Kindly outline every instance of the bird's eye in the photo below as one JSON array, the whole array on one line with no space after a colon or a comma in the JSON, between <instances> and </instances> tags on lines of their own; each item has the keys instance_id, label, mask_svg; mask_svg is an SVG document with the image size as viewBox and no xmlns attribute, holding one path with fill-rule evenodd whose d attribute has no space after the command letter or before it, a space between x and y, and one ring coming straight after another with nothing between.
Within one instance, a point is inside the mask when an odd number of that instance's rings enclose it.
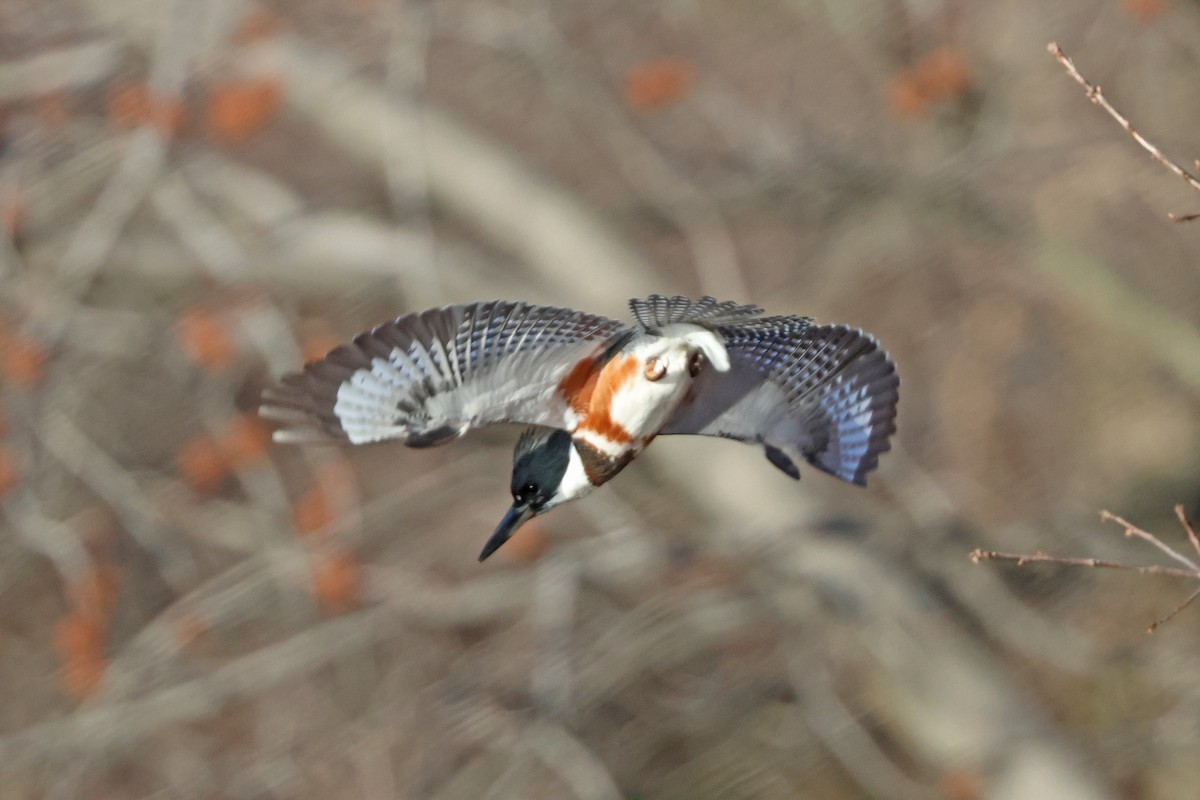
<instances>
[{"instance_id":1,"label":"bird's eye","mask_svg":"<svg viewBox=\"0 0 1200 800\"><path fill-rule=\"evenodd\" d=\"M699 351L695 351L690 356L687 364L689 375L693 378L697 376L703 367L704 363L704 355Z\"/></svg>"}]
</instances>

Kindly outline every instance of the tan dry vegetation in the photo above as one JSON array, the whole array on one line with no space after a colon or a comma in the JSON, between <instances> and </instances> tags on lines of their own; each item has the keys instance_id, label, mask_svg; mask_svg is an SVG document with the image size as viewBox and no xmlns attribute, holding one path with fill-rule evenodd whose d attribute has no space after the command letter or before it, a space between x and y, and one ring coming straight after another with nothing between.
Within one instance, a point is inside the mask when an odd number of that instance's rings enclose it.
<instances>
[{"instance_id":1,"label":"tan dry vegetation","mask_svg":"<svg viewBox=\"0 0 1200 800\"><path fill-rule=\"evenodd\" d=\"M591 798L1178 798L1200 787L1196 609L1146 639L1141 629L1179 600L1180 586L1148 576L971 566L971 549L1076 553L1130 561L1152 557L1095 520L1102 505L1185 549L1169 510L1200 500L1199 227L1166 221L1200 204L1094 107L1044 50L1053 36L1140 128L1184 165L1200 152L1194 66L1200 55L1200 10L1174 2L955 3L588 2L15 0L0 4L0 224L0 797ZM808 471L796 486L750 449L722 441L661 441L606 490L546 517L482 567L474 555L505 507L512 431L489 431L432 451L268 447L251 413L264 384L362 328L407 310L494 297L532 299L622 316L625 299L653 291L707 293L867 327L891 350L902 371L900 435L866 492Z\"/></svg>"}]
</instances>

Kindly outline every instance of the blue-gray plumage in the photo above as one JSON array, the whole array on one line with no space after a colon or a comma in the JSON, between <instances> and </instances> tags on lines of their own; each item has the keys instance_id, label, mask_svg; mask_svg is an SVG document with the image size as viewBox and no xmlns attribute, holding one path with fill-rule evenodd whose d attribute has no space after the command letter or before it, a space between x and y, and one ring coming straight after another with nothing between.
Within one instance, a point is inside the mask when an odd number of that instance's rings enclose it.
<instances>
[{"instance_id":1,"label":"blue-gray plumage","mask_svg":"<svg viewBox=\"0 0 1200 800\"><path fill-rule=\"evenodd\" d=\"M264 393L263 414L284 423L275 440L295 442L334 438L357 444L396 438L413 447L434 446L490 422L521 422L539 427L521 438L514 453L512 508L480 556L486 558L529 518L586 493L615 476L657 435L694 434L723 437L763 446L768 461L793 478L799 478L798 459L849 482L864 485L894 431L899 382L894 365L872 336L843 325L820 326L801 316L762 316L761 308L729 302L657 296L630 302L634 326L573 310L497 301L447 307L401 317L367 332Z\"/></svg>"}]
</instances>

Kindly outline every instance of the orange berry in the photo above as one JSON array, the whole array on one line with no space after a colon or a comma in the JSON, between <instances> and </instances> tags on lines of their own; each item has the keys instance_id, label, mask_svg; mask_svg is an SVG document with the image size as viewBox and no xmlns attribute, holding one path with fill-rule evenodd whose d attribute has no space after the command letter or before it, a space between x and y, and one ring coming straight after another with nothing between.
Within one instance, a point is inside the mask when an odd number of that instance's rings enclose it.
<instances>
[{"instance_id":1,"label":"orange berry","mask_svg":"<svg viewBox=\"0 0 1200 800\"><path fill-rule=\"evenodd\" d=\"M181 131L185 114L182 100L176 96L154 94L145 81L132 81L111 86L108 93L108 116L111 123L120 130L130 130L151 123L162 136L169 137Z\"/></svg>"},{"instance_id":2,"label":"orange berry","mask_svg":"<svg viewBox=\"0 0 1200 800\"><path fill-rule=\"evenodd\" d=\"M185 647L189 646L211 629L210 622L201 615L192 613L184 615L178 619L175 625L175 630L180 644Z\"/></svg>"},{"instance_id":3,"label":"orange berry","mask_svg":"<svg viewBox=\"0 0 1200 800\"><path fill-rule=\"evenodd\" d=\"M630 70L625 79L624 92L626 101L633 110L641 112L653 110L673 104L683 97L691 88L695 80L695 69L689 61L677 58L664 58L643 63Z\"/></svg>"},{"instance_id":4,"label":"orange berry","mask_svg":"<svg viewBox=\"0 0 1200 800\"><path fill-rule=\"evenodd\" d=\"M233 360L234 346L220 318L212 312L201 308L194 308L186 311L181 315L176 325L176 333L187 357L195 363L206 368L215 373L224 370Z\"/></svg>"},{"instance_id":5,"label":"orange berry","mask_svg":"<svg viewBox=\"0 0 1200 800\"><path fill-rule=\"evenodd\" d=\"M97 689L102 681L107 665L105 660L101 658L93 659L74 658L64 663L62 670L62 680L64 688L69 695L81 700L91 696Z\"/></svg>"},{"instance_id":6,"label":"orange berry","mask_svg":"<svg viewBox=\"0 0 1200 800\"><path fill-rule=\"evenodd\" d=\"M325 493L318 484L314 484L305 493L296 505L293 512L293 520L297 531L301 534L310 534L324 529L333 519Z\"/></svg>"},{"instance_id":7,"label":"orange berry","mask_svg":"<svg viewBox=\"0 0 1200 800\"><path fill-rule=\"evenodd\" d=\"M280 86L278 80L264 80L233 82L215 86L210 94L206 115L207 128L212 137L220 141L230 142L244 139L262 129L276 113L280 97Z\"/></svg>"},{"instance_id":8,"label":"orange berry","mask_svg":"<svg viewBox=\"0 0 1200 800\"><path fill-rule=\"evenodd\" d=\"M910 69L899 72L893 79L888 89L889 101L896 114L903 117L918 118L925 116L934 103L959 97L971 87L966 56L960 48L946 44L926 54Z\"/></svg>"},{"instance_id":9,"label":"orange berry","mask_svg":"<svg viewBox=\"0 0 1200 800\"><path fill-rule=\"evenodd\" d=\"M0 339L0 371L5 379L25 388L33 388L40 382L46 358L45 351L39 343L30 337L17 333L13 333Z\"/></svg>"},{"instance_id":10,"label":"orange berry","mask_svg":"<svg viewBox=\"0 0 1200 800\"><path fill-rule=\"evenodd\" d=\"M119 574L113 565L91 563L81 579L70 587L68 594L77 613L100 621L102 629L106 627L116 603Z\"/></svg>"},{"instance_id":11,"label":"orange berry","mask_svg":"<svg viewBox=\"0 0 1200 800\"><path fill-rule=\"evenodd\" d=\"M24 194L20 192L12 192L0 201L0 224L10 240L19 247L23 241L28 227L28 205Z\"/></svg>"},{"instance_id":12,"label":"orange berry","mask_svg":"<svg viewBox=\"0 0 1200 800\"><path fill-rule=\"evenodd\" d=\"M920 84L911 71L905 70L897 75L892 81L888 89L889 101L892 108L898 116L912 118L921 118L927 113L929 105L928 99L925 95Z\"/></svg>"},{"instance_id":13,"label":"orange berry","mask_svg":"<svg viewBox=\"0 0 1200 800\"><path fill-rule=\"evenodd\" d=\"M346 461L338 459L322 464L317 470L312 484L297 503L292 513L295 525L299 534L323 533L339 514L353 505L355 492L353 472Z\"/></svg>"},{"instance_id":14,"label":"orange berry","mask_svg":"<svg viewBox=\"0 0 1200 800\"><path fill-rule=\"evenodd\" d=\"M71 119L71 113L66 92L59 90L45 95L37 102L37 117L42 124L53 130L62 130Z\"/></svg>"},{"instance_id":15,"label":"orange berry","mask_svg":"<svg viewBox=\"0 0 1200 800\"><path fill-rule=\"evenodd\" d=\"M62 666L61 676L65 690L74 697L82 699L92 694L102 679L105 667L103 652L106 621L76 610L63 617L55 626L54 640Z\"/></svg>"},{"instance_id":16,"label":"orange berry","mask_svg":"<svg viewBox=\"0 0 1200 800\"><path fill-rule=\"evenodd\" d=\"M920 60L915 68L923 85L923 92L933 99L947 99L955 97L966 91L970 84L966 58L961 49L948 45L937 48L926 55Z\"/></svg>"},{"instance_id":17,"label":"orange berry","mask_svg":"<svg viewBox=\"0 0 1200 800\"><path fill-rule=\"evenodd\" d=\"M339 614L353 610L359 606L361 594L361 568L349 552L339 551L330 555L319 557L314 563L312 569L313 592L323 609L328 613Z\"/></svg>"},{"instance_id":18,"label":"orange berry","mask_svg":"<svg viewBox=\"0 0 1200 800\"><path fill-rule=\"evenodd\" d=\"M227 462L235 467L246 467L259 465L267 462L267 446L270 440L270 433L259 417L251 413L237 416L223 434L219 444Z\"/></svg>"},{"instance_id":19,"label":"orange berry","mask_svg":"<svg viewBox=\"0 0 1200 800\"><path fill-rule=\"evenodd\" d=\"M10 452L6 448L0 447L0 497L2 497L16 485L18 477L18 472L15 460Z\"/></svg>"},{"instance_id":20,"label":"orange berry","mask_svg":"<svg viewBox=\"0 0 1200 800\"><path fill-rule=\"evenodd\" d=\"M231 288L227 291L229 306L239 313L247 313L260 312L270 307L270 295L262 285L255 283L247 283Z\"/></svg>"},{"instance_id":21,"label":"orange berry","mask_svg":"<svg viewBox=\"0 0 1200 800\"><path fill-rule=\"evenodd\" d=\"M169 138L178 134L184 126L185 114L185 108L181 99L177 96L163 95L152 95L150 104L149 121L162 137Z\"/></svg>"},{"instance_id":22,"label":"orange berry","mask_svg":"<svg viewBox=\"0 0 1200 800\"><path fill-rule=\"evenodd\" d=\"M82 699L93 693L102 679L105 671L104 642L115 604L118 573L112 565L92 562L82 577L67 589L73 609L55 625L54 643L61 662L61 677L64 688L70 695Z\"/></svg>"},{"instance_id":23,"label":"orange berry","mask_svg":"<svg viewBox=\"0 0 1200 800\"><path fill-rule=\"evenodd\" d=\"M277 14L269 9L262 8L252 12L241 21L233 35L234 42L240 45L246 45L276 35L281 26L281 19Z\"/></svg>"},{"instance_id":24,"label":"orange berry","mask_svg":"<svg viewBox=\"0 0 1200 800\"><path fill-rule=\"evenodd\" d=\"M143 81L116 84L110 87L108 93L108 117L110 122L120 130L131 130L145 123L150 117L150 97L148 85Z\"/></svg>"},{"instance_id":25,"label":"orange berry","mask_svg":"<svg viewBox=\"0 0 1200 800\"><path fill-rule=\"evenodd\" d=\"M1152 22L1162 15L1165 9L1165 0L1124 0L1123 4L1125 11L1135 17L1139 23L1147 24Z\"/></svg>"},{"instance_id":26,"label":"orange berry","mask_svg":"<svg viewBox=\"0 0 1200 800\"><path fill-rule=\"evenodd\" d=\"M943 773L937 784L939 795L946 800L978 800L985 796L985 783L981 774L976 769L959 767Z\"/></svg>"},{"instance_id":27,"label":"orange berry","mask_svg":"<svg viewBox=\"0 0 1200 800\"><path fill-rule=\"evenodd\" d=\"M54 642L56 648L64 659L78 652L83 651L91 652L97 650L102 640L99 629L94 620L75 611L71 611L56 623L54 634Z\"/></svg>"},{"instance_id":28,"label":"orange berry","mask_svg":"<svg viewBox=\"0 0 1200 800\"><path fill-rule=\"evenodd\" d=\"M180 473L192 488L199 492L206 493L215 489L230 473L230 466L222 449L216 443L206 436L199 436L186 443L178 453L176 461Z\"/></svg>"}]
</instances>

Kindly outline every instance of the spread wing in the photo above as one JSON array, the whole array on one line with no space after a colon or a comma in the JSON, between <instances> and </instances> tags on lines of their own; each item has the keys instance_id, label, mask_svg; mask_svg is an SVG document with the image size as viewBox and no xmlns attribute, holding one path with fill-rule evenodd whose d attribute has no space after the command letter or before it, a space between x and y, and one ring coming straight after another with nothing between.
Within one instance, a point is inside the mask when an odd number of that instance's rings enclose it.
<instances>
[{"instance_id":1,"label":"spread wing","mask_svg":"<svg viewBox=\"0 0 1200 800\"><path fill-rule=\"evenodd\" d=\"M602 349L628 329L617 321L569 309L497 301L435 309L398 318L361 335L264 392L261 415L284 423L274 439L288 442L339 439L357 444L397 438L414 447L433 446L485 424L506 421L564 427L567 406L556 390L559 382L580 360Z\"/></svg>"},{"instance_id":2,"label":"spread wing","mask_svg":"<svg viewBox=\"0 0 1200 800\"><path fill-rule=\"evenodd\" d=\"M792 457L800 457L820 469L849 482L865 486L867 474L877 466L879 454L889 449L889 438L894 431L899 381L894 364L869 334L841 325L817 326L804 317L764 317L713 326L724 338L732 368L724 374L708 368L697 376L692 391L663 429L663 434L698 434L724 437L764 445L768 459L793 478L800 477Z\"/></svg>"}]
</instances>

